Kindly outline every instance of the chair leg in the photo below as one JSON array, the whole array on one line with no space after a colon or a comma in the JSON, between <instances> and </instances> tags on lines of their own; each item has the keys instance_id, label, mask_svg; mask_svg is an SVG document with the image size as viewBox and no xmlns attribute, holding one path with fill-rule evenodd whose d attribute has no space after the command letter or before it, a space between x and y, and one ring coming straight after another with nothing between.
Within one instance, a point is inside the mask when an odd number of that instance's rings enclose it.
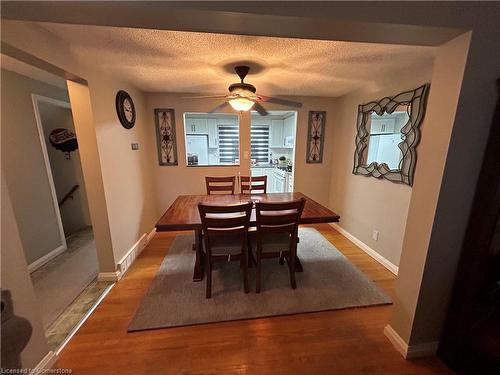
<instances>
[{"instance_id":1,"label":"chair leg","mask_svg":"<svg viewBox=\"0 0 500 375\"><path fill-rule=\"evenodd\" d=\"M247 255L247 260L248 268L252 268L254 262L253 260L253 256L251 240L252 239L248 238L248 242L247 247L248 248Z\"/></svg>"},{"instance_id":2,"label":"chair leg","mask_svg":"<svg viewBox=\"0 0 500 375\"><path fill-rule=\"evenodd\" d=\"M290 273L290 277L291 285L292 289L296 289L295 269L295 263L296 257L295 252L291 252L290 255L289 269Z\"/></svg>"},{"instance_id":3,"label":"chair leg","mask_svg":"<svg viewBox=\"0 0 500 375\"><path fill-rule=\"evenodd\" d=\"M205 259L205 263L206 281L206 297L207 299L211 298L211 294L212 274L212 269L210 260L210 256L206 253Z\"/></svg>"},{"instance_id":4,"label":"chair leg","mask_svg":"<svg viewBox=\"0 0 500 375\"><path fill-rule=\"evenodd\" d=\"M243 264L243 275L244 281L243 279L244 285L244 291L245 293L249 293L249 289L248 270L248 253L244 253L246 254L242 254Z\"/></svg>"},{"instance_id":5,"label":"chair leg","mask_svg":"<svg viewBox=\"0 0 500 375\"><path fill-rule=\"evenodd\" d=\"M260 293L261 287L261 258L260 253L257 249L257 253L256 258L257 256L256 265L256 293Z\"/></svg>"}]
</instances>

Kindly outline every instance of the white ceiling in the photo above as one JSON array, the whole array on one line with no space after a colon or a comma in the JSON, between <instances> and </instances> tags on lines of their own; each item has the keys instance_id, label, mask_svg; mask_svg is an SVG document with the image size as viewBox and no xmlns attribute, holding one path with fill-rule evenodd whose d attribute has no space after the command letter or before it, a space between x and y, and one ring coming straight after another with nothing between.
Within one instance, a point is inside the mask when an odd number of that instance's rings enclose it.
<instances>
[{"instance_id":1,"label":"white ceiling","mask_svg":"<svg viewBox=\"0 0 500 375\"><path fill-rule=\"evenodd\" d=\"M68 42L77 56L126 79L144 92L174 92L226 94L228 85L239 80L231 69L237 62L250 61L252 69L245 81L257 86L257 92L266 95L335 96L339 96L362 87L376 87L395 74L410 69L431 69L435 48L431 47L392 45L247 36L112 27L40 23L39 25Z\"/></svg>"}]
</instances>

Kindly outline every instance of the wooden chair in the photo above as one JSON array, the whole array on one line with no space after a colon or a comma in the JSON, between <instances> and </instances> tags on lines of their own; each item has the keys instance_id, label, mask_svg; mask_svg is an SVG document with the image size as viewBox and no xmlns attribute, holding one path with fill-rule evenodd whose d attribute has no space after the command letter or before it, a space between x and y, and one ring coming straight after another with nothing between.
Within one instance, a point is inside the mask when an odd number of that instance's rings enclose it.
<instances>
[{"instance_id":1,"label":"wooden chair","mask_svg":"<svg viewBox=\"0 0 500 375\"><path fill-rule=\"evenodd\" d=\"M298 225L305 203L305 198L299 200L275 203L256 202L256 216L257 230L254 234L256 249L256 292L259 293L261 288L261 260L264 258L271 258L280 257L280 265L284 257L287 261L290 273L290 280L292 288L296 289L295 270L295 263L297 251L298 233Z\"/></svg>"},{"instance_id":2,"label":"wooden chair","mask_svg":"<svg viewBox=\"0 0 500 375\"><path fill-rule=\"evenodd\" d=\"M212 266L214 262L239 260L243 273L244 289L245 293L249 293L248 280L248 230L250 223L250 217L253 205L252 202L242 204L222 206L214 206L199 204L198 207L200 215L205 248L205 269L207 277L206 286L206 298L211 298Z\"/></svg>"},{"instance_id":3,"label":"wooden chair","mask_svg":"<svg viewBox=\"0 0 500 375\"><path fill-rule=\"evenodd\" d=\"M241 193L245 194L249 193L250 194L254 192L263 193L265 194L267 191L267 176L251 176L251 188L250 185L250 178L247 176L241 176L240 181Z\"/></svg>"},{"instance_id":4,"label":"wooden chair","mask_svg":"<svg viewBox=\"0 0 500 375\"><path fill-rule=\"evenodd\" d=\"M228 177L205 177L207 194L210 195L214 193L225 194L234 194L235 188L235 176L230 176Z\"/></svg>"}]
</instances>

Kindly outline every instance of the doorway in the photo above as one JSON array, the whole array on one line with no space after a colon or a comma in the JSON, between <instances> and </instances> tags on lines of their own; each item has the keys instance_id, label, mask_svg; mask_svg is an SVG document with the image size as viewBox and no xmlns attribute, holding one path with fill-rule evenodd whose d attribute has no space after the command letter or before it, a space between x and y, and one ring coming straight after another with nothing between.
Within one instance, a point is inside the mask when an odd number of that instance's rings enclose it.
<instances>
[{"instance_id":1,"label":"doorway","mask_svg":"<svg viewBox=\"0 0 500 375\"><path fill-rule=\"evenodd\" d=\"M6 140L2 145L2 167L8 187L21 242L43 327L50 348L55 352L61 349L112 283L96 282L98 271L97 254L85 187L66 80L62 78L12 58L2 57L2 134Z\"/></svg>"},{"instance_id":2,"label":"doorway","mask_svg":"<svg viewBox=\"0 0 500 375\"><path fill-rule=\"evenodd\" d=\"M294 111L270 111L268 116L261 116L256 112L252 112L251 117L251 173L253 177L258 176L267 176L267 193L281 193L294 191L294 171L295 151L296 125L297 113Z\"/></svg>"}]
</instances>

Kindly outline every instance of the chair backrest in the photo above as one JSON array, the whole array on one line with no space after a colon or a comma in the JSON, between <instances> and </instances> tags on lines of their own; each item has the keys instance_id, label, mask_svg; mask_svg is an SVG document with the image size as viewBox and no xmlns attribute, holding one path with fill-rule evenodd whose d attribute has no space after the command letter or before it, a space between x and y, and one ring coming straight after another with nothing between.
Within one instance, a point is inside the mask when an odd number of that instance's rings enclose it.
<instances>
[{"instance_id":1,"label":"chair backrest","mask_svg":"<svg viewBox=\"0 0 500 375\"><path fill-rule=\"evenodd\" d=\"M235 176L230 176L228 177L205 177L207 194L210 195L215 193L224 194L234 194L235 186Z\"/></svg>"},{"instance_id":2,"label":"chair backrest","mask_svg":"<svg viewBox=\"0 0 500 375\"><path fill-rule=\"evenodd\" d=\"M250 224L250 219L253 203L251 202L240 204L220 206L198 204L198 205L206 249L210 253L211 245L222 238L227 239L229 238L237 240L241 240L241 245L246 247L247 241L248 231Z\"/></svg>"},{"instance_id":3,"label":"chair backrest","mask_svg":"<svg viewBox=\"0 0 500 375\"><path fill-rule=\"evenodd\" d=\"M263 193L265 194L267 191L267 176L251 176L251 187L250 184L250 177L246 176L241 176L240 181L241 193L245 194L254 192Z\"/></svg>"},{"instance_id":4,"label":"chair backrest","mask_svg":"<svg viewBox=\"0 0 500 375\"><path fill-rule=\"evenodd\" d=\"M256 212L257 234L258 236L267 234L278 233L286 233L290 234L292 238L297 236L298 226L305 204L306 200L302 197L301 199L287 202L255 202Z\"/></svg>"}]
</instances>

